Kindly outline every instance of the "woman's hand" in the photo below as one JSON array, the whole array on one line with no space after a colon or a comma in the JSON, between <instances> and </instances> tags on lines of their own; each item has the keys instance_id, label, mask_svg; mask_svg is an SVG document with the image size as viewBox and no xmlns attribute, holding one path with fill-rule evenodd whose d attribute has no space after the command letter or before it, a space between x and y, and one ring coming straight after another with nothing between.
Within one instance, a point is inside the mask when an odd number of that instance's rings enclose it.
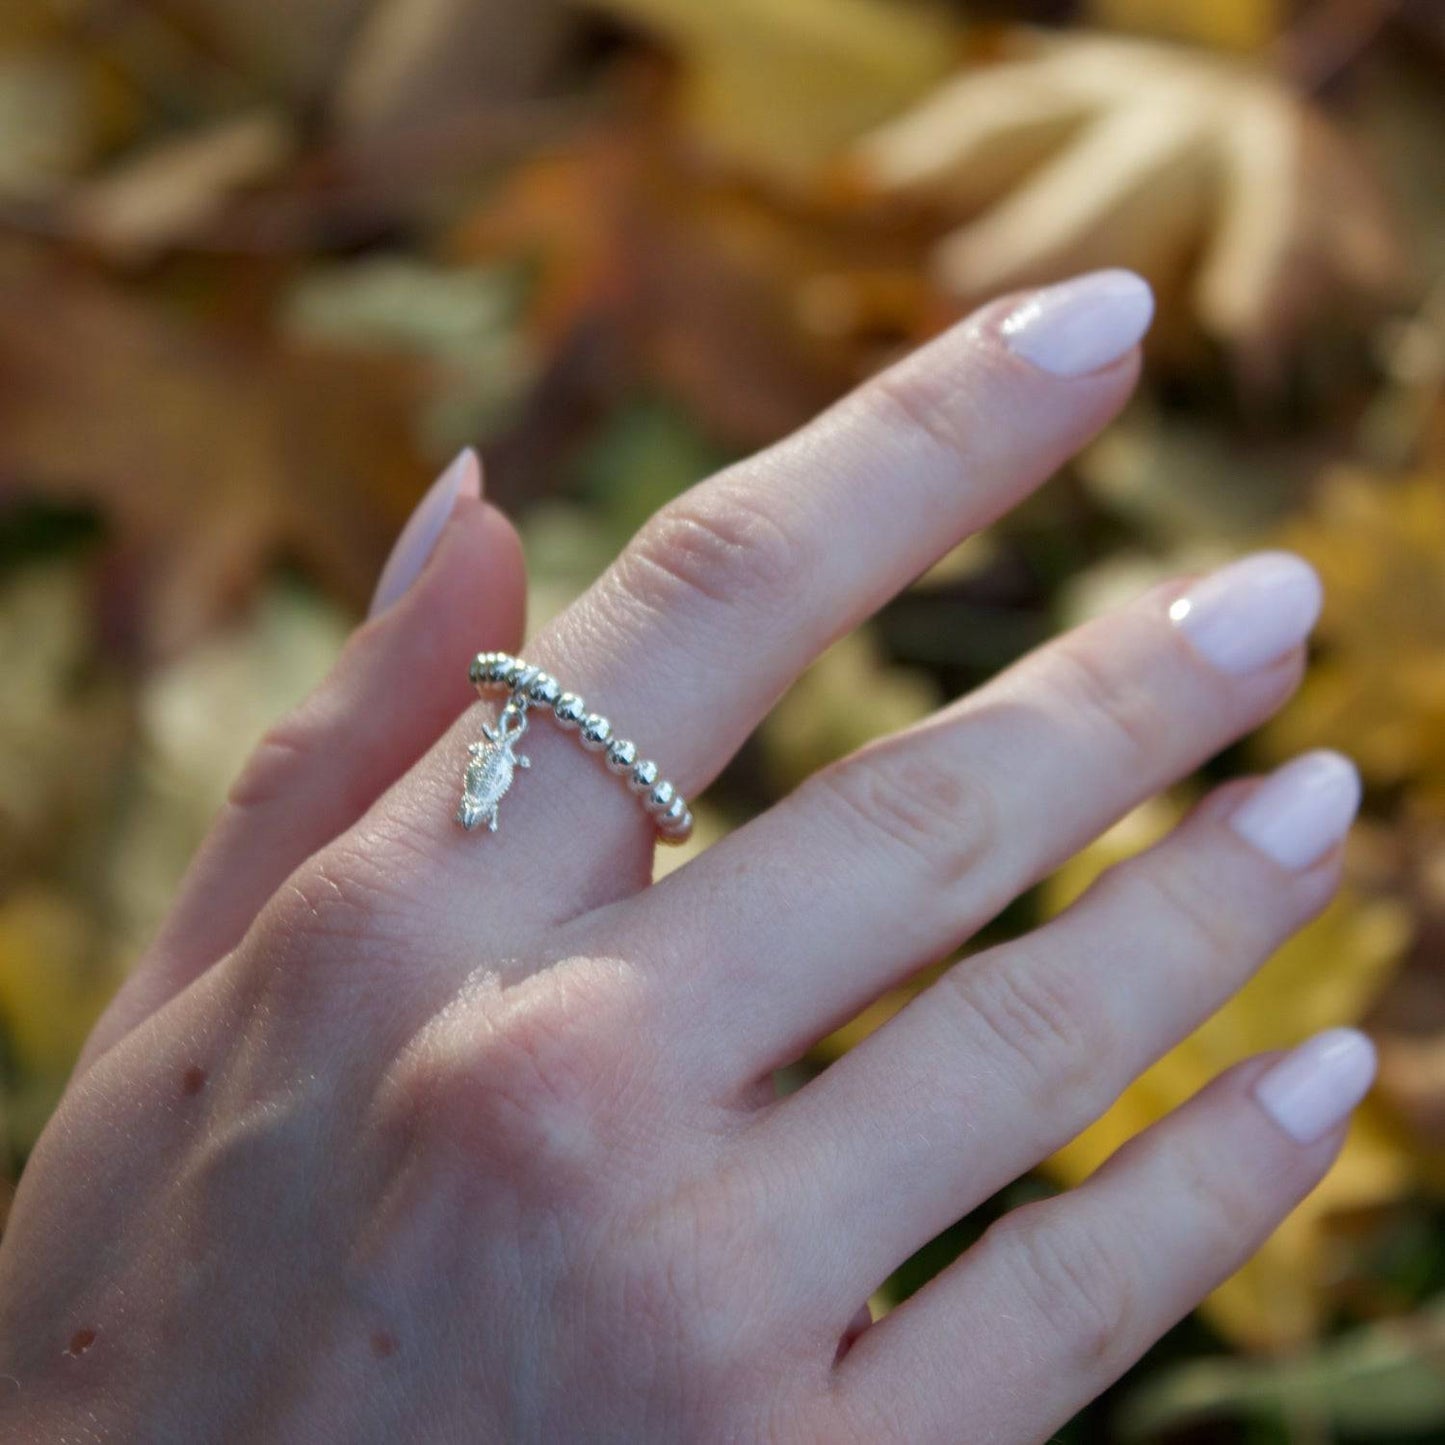
<instances>
[{"instance_id":1,"label":"woman's hand","mask_svg":"<svg viewBox=\"0 0 1445 1445\"><path fill-rule=\"evenodd\" d=\"M657 886L648 886L655 835L636 799L560 728L537 716L497 834L463 832L454 820L460 776L483 715L460 713L473 651L516 648L521 621L518 548L464 460L432 499L422 532L460 495L432 559L402 597L361 630L327 684L258 749L159 942L110 1009L22 1180L0 1256L0 1435L25 1441L1030 1441L1045 1438L1246 1257L1327 1168L1372 1067L1367 1043L1348 1032L1235 1069L1068 1195L1016 1211L917 1296L869 1329L858 1312L873 1289L922 1243L1077 1133L1329 899L1359 789L1348 763L1324 754L1220 791L1173 835L1028 938L970 957L814 1083L775 1101L769 1073L972 931L1116 818L1269 716L1298 682L1319 588L1304 563L1272 554L1160 590L1046 648L971 697L835 766ZM652 519L615 566L526 652L642 744L686 793L706 785L807 662L955 544L1009 509L1110 418L1131 390L1150 301L1140 281L1107 272L988 309L857 392L795 438L700 485Z\"/></svg>"}]
</instances>

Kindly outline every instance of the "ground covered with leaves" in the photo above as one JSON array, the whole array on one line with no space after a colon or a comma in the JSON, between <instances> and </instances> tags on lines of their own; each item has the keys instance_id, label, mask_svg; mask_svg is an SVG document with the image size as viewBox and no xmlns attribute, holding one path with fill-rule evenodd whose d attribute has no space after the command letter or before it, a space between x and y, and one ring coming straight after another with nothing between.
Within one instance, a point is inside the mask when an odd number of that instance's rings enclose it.
<instances>
[{"instance_id":1,"label":"ground covered with leaves","mask_svg":"<svg viewBox=\"0 0 1445 1445\"><path fill-rule=\"evenodd\" d=\"M319 677L363 606L388 545L430 476L465 442L483 447L490 494L517 516L528 545L534 622L567 603L654 507L721 463L771 441L987 295L1098 265L1131 265L1151 278L1161 302L1140 396L1116 426L1021 512L948 558L802 678L699 809L697 849L842 752L974 685L1053 632L1158 579L1264 543L1296 547L1320 567L1330 593L1311 678L1284 715L1188 786L1138 812L996 923L982 944L1060 908L1106 865L1150 841L1215 777L1327 743L1360 761L1369 791L1342 898L1210 1023L1150 1071L1080 1140L910 1261L877 1304L903 1298L1011 1204L1069 1184L1235 1059L1340 1022L1363 1022L1381 1046L1382 1076L1329 1180L1259 1255L1066 1434L1077 1441L1362 1441L1445 1438L1445 146L1445 21L1433 0L939 0L290 0L7 0L0 17L0 928L0 1134L12 1183L95 1016L154 926L225 785L263 726ZM903 990L827 1041L799 1070L817 1069L902 1005Z\"/></svg>"}]
</instances>

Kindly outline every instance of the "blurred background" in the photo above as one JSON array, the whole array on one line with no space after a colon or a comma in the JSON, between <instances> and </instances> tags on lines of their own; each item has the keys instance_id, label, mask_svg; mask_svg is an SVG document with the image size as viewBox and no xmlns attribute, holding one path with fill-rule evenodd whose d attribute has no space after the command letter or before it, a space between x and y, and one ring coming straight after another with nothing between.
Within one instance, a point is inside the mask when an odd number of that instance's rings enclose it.
<instances>
[{"instance_id":1,"label":"blurred background","mask_svg":"<svg viewBox=\"0 0 1445 1445\"><path fill-rule=\"evenodd\" d=\"M723 462L771 441L987 295L1103 264L1137 267L1162 304L1138 401L1111 431L1017 515L952 555L803 678L700 807L700 848L823 762L973 686L1050 634L1160 577L1266 543L1297 547L1323 571L1331 595L1312 676L1286 714L1210 770L1215 777L1326 743L1360 760L1369 792L1342 899L1211 1023L1141 1080L1095 1129L910 1261L875 1304L899 1301L1009 1206L1069 1184L1240 1055L1357 1021L1379 1041L1383 1075L1330 1179L1252 1262L1064 1434L1069 1441L1445 1441L1445 5L1422 0L359 0L3 0L0 30L0 1174L13 1183L94 1017L151 932L228 781L264 725L319 678L364 607L389 543L429 480L464 442L482 446L490 494L518 518L530 555L534 623L576 595L652 508ZM997 923L984 944L1059 908L1104 866L1157 836L1209 778L1135 815ZM798 1068L819 1068L901 1004L886 999Z\"/></svg>"}]
</instances>

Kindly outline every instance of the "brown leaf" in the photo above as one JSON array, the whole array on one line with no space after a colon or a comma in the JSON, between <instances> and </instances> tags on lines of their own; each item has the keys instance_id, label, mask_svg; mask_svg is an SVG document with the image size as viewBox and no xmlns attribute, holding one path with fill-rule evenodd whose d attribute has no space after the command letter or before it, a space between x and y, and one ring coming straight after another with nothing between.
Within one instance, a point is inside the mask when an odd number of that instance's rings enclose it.
<instances>
[{"instance_id":1,"label":"brown leaf","mask_svg":"<svg viewBox=\"0 0 1445 1445\"><path fill-rule=\"evenodd\" d=\"M570 0L491 0L486 5L470 0L383 0L370 9L352 44L330 108L338 130L351 135L368 135L380 130L425 125L442 117L489 103L531 96L555 70L580 26L577 8Z\"/></svg>"},{"instance_id":2,"label":"brown leaf","mask_svg":"<svg viewBox=\"0 0 1445 1445\"><path fill-rule=\"evenodd\" d=\"M293 141L288 124L275 112L259 111L166 140L73 191L64 206L72 232L116 260L133 263L147 261L165 249L194 238L218 213L235 192L274 175L292 157Z\"/></svg>"},{"instance_id":3,"label":"brown leaf","mask_svg":"<svg viewBox=\"0 0 1445 1445\"><path fill-rule=\"evenodd\" d=\"M673 47L684 69L683 103L693 134L711 154L785 187L811 189L819 167L843 147L920 96L946 73L962 49L963 33L939 5L889 3L885 0L709 0L600 0L603 8L638 23Z\"/></svg>"},{"instance_id":4,"label":"brown leaf","mask_svg":"<svg viewBox=\"0 0 1445 1445\"><path fill-rule=\"evenodd\" d=\"M394 530L423 483L412 438L413 414L423 387L417 368L393 359L355 356L246 337L174 319L66 263L40 259L29 247L0 246L0 475L8 489L95 503L114 533L110 561L113 641L167 654L195 636L251 589L263 565L284 555L300 562L357 606L363 601Z\"/></svg>"},{"instance_id":5,"label":"brown leaf","mask_svg":"<svg viewBox=\"0 0 1445 1445\"><path fill-rule=\"evenodd\" d=\"M926 284L916 270L917 240L895 226L879 228L784 205L741 184L689 165L666 126L643 100L619 122L523 165L456 233L449 254L458 261L526 257L537 278L528 324L541 352L553 358L554 383L542 387L529 429L550 438L566 432L641 376L681 397L706 427L737 446L760 445L803 423L887 357L905 336L929 330Z\"/></svg>"}]
</instances>

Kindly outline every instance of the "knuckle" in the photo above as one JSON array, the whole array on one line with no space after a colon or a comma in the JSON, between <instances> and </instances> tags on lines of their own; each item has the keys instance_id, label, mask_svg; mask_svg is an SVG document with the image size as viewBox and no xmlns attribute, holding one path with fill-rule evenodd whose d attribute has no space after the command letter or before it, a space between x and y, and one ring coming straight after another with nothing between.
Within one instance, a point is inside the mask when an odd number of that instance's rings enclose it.
<instances>
[{"instance_id":1,"label":"knuckle","mask_svg":"<svg viewBox=\"0 0 1445 1445\"><path fill-rule=\"evenodd\" d=\"M1012 1254L1019 1291L1071 1370L1092 1378L1109 1375L1133 1357L1138 1326L1136 1298L1128 1261L1095 1224L1073 1220L1066 1210L1047 1206L1023 1206L994 1227Z\"/></svg>"},{"instance_id":2,"label":"knuckle","mask_svg":"<svg viewBox=\"0 0 1445 1445\"><path fill-rule=\"evenodd\" d=\"M1222 906L1222 900L1206 887L1196 872L1176 865L1174 861L1155 854L1118 867L1118 884L1133 895L1129 902L1140 917L1165 919L1171 938L1182 944L1189 955L1212 963L1241 959L1247 948L1239 920L1244 910Z\"/></svg>"},{"instance_id":3,"label":"knuckle","mask_svg":"<svg viewBox=\"0 0 1445 1445\"><path fill-rule=\"evenodd\" d=\"M882 426L909 439L921 438L946 456L953 465L973 451L971 411L958 405L958 391L951 385L940 388L937 382L930 382L920 368L906 367L881 372L860 395L872 406Z\"/></svg>"},{"instance_id":4,"label":"knuckle","mask_svg":"<svg viewBox=\"0 0 1445 1445\"><path fill-rule=\"evenodd\" d=\"M759 1326L772 1268L760 1250L755 1210L748 1181L735 1165L726 1164L666 1195L637 1218L629 1218L608 1251L616 1296L626 1301L626 1317L643 1319L666 1336L687 1338L690 1358L708 1360L724 1374L753 1358L754 1327Z\"/></svg>"},{"instance_id":5,"label":"knuckle","mask_svg":"<svg viewBox=\"0 0 1445 1445\"><path fill-rule=\"evenodd\" d=\"M861 830L864 843L871 847L881 842L903 856L904 864L945 889L954 888L974 873L994 849L998 835L994 799L975 780L934 760L917 741L905 736L868 749L827 768L812 781L853 830Z\"/></svg>"},{"instance_id":6,"label":"knuckle","mask_svg":"<svg viewBox=\"0 0 1445 1445\"><path fill-rule=\"evenodd\" d=\"M393 1064L379 1093L379 1106L388 1131L451 1153L485 1178L502 1169L523 1190L551 1208L589 1194L625 1173L624 1164L638 1154L638 1134L656 1130L654 1111L640 1107L645 1090L637 1052L617 1047L616 1000L597 999L594 989L560 985L546 969L506 989L487 983L433 1020Z\"/></svg>"},{"instance_id":7,"label":"knuckle","mask_svg":"<svg viewBox=\"0 0 1445 1445\"><path fill-rule=\"evenodd\" d=\"M1108 1056L1107 1037L1097 1004L1088 996L1074 970L1010 950L972 967L957 965L939 982L955 991L960 1007L972 1017L962 1027L983 1028L996 1054L1001 1054L1036 1089L1043 1107L1055 1112L1060 1096L1086 1098L1098 1088L1097 1059Z\"/></svg>"},{"instance_id":8,"label":"knuckle","mask_svg":"<svg viewBox=\"0 0 1445 1445\"><path fill-rule=\"evenodd\" d=\"M744 600L764 609L794 594L809 565L808 548L796 533L740 486L723 487L715 483L665 506L643 527L618 562L623 587L655 610L703 603L733 606Z\"/></svg>"},{"instance_id":9,"label":"knuckle","mask_svg":"<svg viewBox=\"0 0 1445 1445\"><path fill-rule=\"evenodd\" d=\"M298 778L303 774L312 753L313 734L300 712L289 715L271 726L254 749L228 793L227 800L232 807L246 811L263 808L290 794Z\"/></svg>"},{"instance_id":10,"label":"knuckle","mask_svg":"<svg viewBox=\"0 0 1445 1445\"><path fill-rule=\"evenodd\" d=\"M411 915L410 899L401 877L377 865L369 856L338 841L325 848L301 865L288 879L268 909L284 934L302 938L322 937L364 950L379 945L391 949Z\"/></svg>"},{"instance_id":11,"label":"knuckle","mask_svg":"<svg viewBox=\"0 0 1445 1445\"><path fill-rule=\"evenodd\" d=\"M363 1010L373 1007L373 989L357 988L358 970L371 966L378 970L394 968L399 957L415 957L414 910L402 882L338 843L320 851L293 873L265 907L238 955L237 965L247 983L248 994L281 1017L305 1020L327 1019L338 1028L344 1018L356 1022Z\"/></svg>"},{"instance_id":12,"label":"knuckle","mask_svg":"<svg viewBox=\"0 0 1445 1445\"><path fill-rule=\"evenodd\" d=\"M1189 1233L1199 1255L1215 1261L1220 1278L1255 1251L1281 1211L1277 1202L1282 1185L1286 1194L1293 1195L1291 1172L1272 1161L1266 1176L1250 1166L1221 1169L1217 1137L1180 1129L1157 1128L1136 1138L1129 1146L1139 1166L1158 1178L1171 1180L1170 1191L1189 1204Z\"/></svg>"},{"instance_id":13,"label":"knuckle","mask_svg":"<svg viewBox=\"0 0 1445 1445\"><path fill-rule=\"evenodd\" d=\"M1055 654L1055 685L1062 694L1063 716L1082 716L1119 747L1135 766L1148 766L1172 731L1160 699L1165 690L1145 686L1144 669L1126 662L1128 652L1077 639L1059 648Z\"/></svg>"}]
</instances>

